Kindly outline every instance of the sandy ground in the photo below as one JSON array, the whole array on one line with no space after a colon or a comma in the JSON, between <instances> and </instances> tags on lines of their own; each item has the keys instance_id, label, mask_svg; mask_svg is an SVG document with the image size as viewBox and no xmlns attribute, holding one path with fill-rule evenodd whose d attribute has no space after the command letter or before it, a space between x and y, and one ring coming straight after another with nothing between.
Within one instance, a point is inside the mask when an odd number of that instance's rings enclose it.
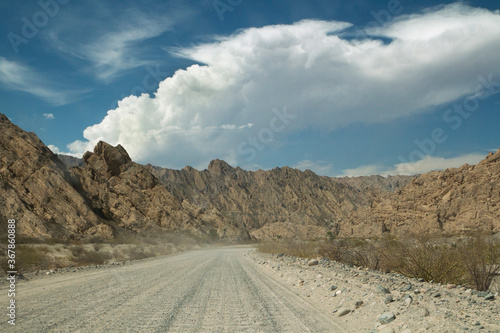
<instances>
[{"instance_id":1,"label":"sandy ground","mask_svg":"<svg viewBox=\"0 0 500 333\"><path fill-rule=\"evenodd\" d=\"M0 332L245 332L352 332L326 311L318 311L307 298L298 295L286 284L273 277L249 256L250 248L234 247L232 248L206 249L140 261L122 266L108 266L80 271L63 271L52 275L28 276L28 281L18 281L16 288L16 327L7 324L7 314L1 315ZM0 303L5 310L8 303L7 286L3 283L0 289Z\"/></svg>"},{"instance_id":2,"label":"sandy ground","mask_svg":"<svg viewBox=\"0 0 500 333\"><path fill-rule=\"evenodd\" d=\"M262 271L278 280L286 287L308 301L320 311L335 319L337 323L357 332L402 332L406 333L425 332L500 332L500 300L497 289L488 295L488 299L494 296L493 300L486 300L484 295L463 286L444 285L422 282L396 274L384 274L324 260L319 260L317 265L309 266L309 261L292 257L264 254L253 251L246 255L260 265ZM385 313L392 313L396 319L383 325L378 318Z\"/></svg>"}]
</instances>

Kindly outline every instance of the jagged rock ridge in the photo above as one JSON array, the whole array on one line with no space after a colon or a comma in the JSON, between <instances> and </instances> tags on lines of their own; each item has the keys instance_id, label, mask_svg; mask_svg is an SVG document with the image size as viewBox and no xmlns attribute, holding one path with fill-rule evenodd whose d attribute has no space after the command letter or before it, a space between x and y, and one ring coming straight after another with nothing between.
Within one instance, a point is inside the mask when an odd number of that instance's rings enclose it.
<instances>
[{"instance_id":1,"label":"jagged rock ridge","mask_svg":"<svg viewBox=\"0 0 500 333\"><path fill-rule=\"evenodd\" d=\"M71 160L71 168L65 165L32 133L26 133L3 116L0 119L1 137L0 162L1 208L6 216L18 219L22 227L19 232L33 237L50 236L92 235L110 238L122 229L140 233L167 230L185 230L202 235L217 234L219 238L248 239L252 237L288 236L299 237L305 236L322 237L333 228L339 228L339 224L354 210L368 203L368 196L327 177L320 177L309 171L304 172L286 167L266 171L248 172L219 160L212 161L206 170L200 171L187 167L182 170L172 170L140 165L132 161L122 146L113 147L100 141L92 152L87 152L83 157L84 166Z\"/></svg>"},{"instance_id":2,"label":"jagged rock ridge","mask_svg":"<svg viewBox=\"0 0 500 333\"><path fill-rule=\"evenodd\" d=\"M308 170L304 172L286 167L265 171L248 172L219 160L212 161L206 170L198 171L188 166L178 171L134 163L124 148L99 141L93 152L86 152L82 161L66 160L67 166L32 133L27 133L10 122L7 117L0 114L0 209L4 219L15 218L19 221L19 233L34 237L70 237L93 236L111 238L124 231L140 234L187 230L193 234L235 239L280 237L323 238L329 232L349 236L373 236L389 231L396 233L420 228L424 230L454 232L483 228L498 232L499 172L498 153L490 155L477 166L469 166L421 175L402 188L411 177L374 177L337 179L319 176Z\"/></svg>"}]
</instances>

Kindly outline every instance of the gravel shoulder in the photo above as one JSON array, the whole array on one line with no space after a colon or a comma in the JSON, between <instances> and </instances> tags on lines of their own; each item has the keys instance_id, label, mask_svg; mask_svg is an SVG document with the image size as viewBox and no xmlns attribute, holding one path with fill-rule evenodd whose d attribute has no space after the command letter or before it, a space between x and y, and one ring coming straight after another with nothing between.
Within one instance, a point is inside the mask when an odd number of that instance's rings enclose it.
<instances>
[{"instance_id":1,"label":"gravel shoulder","mask_svg":"<svg viewBox=\"0 0 500 333\"><path fill-rule=\"evenodd\" d=\"M386 333L397 332L409 333L422 332L487 332L496 333L500 332L500 302L498 291L491 293L480 293L462 286L444 285L423 282L396 274L385 274L329 261L325 259L313 261L288 256L265 254L254 251L247 256L260 265L262 271L280 281L291 290L314 305L318 310L334 318L339 324L358 332L382 332Z\"/></svg>"},{"instance_id":2,"label":"gravel shoulder","mask_svg":"<svg viewBox=\"0 0 500 333\"><path fill-rule=\"evenodd\" d=\"M18 281L16 288L16 327L11 327L5 318L0 323L0 331L5 332L206 332L351 332L348 328L338 322L336 318L324 311L318 311L309 300L297 293L287 285L259 266L250 254L253 250L246 247L230 247L224 248L199 250L141 261L125 265L116 265L79 271L79 270L34 277L29 275L27 281ZM7 286L3 283L0 287L0 304L8 305Z\"/></svg>"}]
</instances>

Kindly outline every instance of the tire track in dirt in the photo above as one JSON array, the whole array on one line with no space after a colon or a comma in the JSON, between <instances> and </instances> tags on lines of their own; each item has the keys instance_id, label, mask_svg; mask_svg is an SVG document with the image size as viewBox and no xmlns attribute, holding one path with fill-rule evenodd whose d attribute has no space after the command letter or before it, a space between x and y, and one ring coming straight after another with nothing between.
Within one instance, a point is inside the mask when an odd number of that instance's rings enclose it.
<instances>
[{"instance_id":1,"label":"tire track in dirt","mask_svg":"<svg viewBox=\"0 0 500 333\"><path fill-rule=\"evenodd\" d=\"M309 303L257 268L255 263L244 256L249 248L234 247L200 250L138 262L131 265L116 267L89 272L80 272L50 276L20 284L19 288L17 324L13 331L5 321L0 322L0 331L40 332L243 332L348 332L334 322L333 318L317 311ZM3 287L0 296L0 301L6 305L7 294Z\"/></svg>"}]
</instances>

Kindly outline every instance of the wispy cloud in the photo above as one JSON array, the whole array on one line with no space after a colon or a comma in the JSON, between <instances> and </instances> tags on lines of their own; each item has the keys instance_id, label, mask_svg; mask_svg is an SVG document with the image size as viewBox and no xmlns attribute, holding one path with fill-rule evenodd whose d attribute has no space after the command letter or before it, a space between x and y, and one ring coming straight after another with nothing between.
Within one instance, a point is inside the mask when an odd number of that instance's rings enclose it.
<instances>
[{"instance_id":1,"label":"wispy cloud","mask_svg":"<svg viewBox=\"0 0 500 333\"><path fill-rule=\"evenodd\" d=\"M472 153L450 158L438 157L426 155L420 160L414 162L400 163L388 168L378 165L366 165L351 169L344 170L339 176L359 176L380 175L384 176L391 175L415 175L437 170L443 170L449 168L457 168L465 164L476 164L480 161L485 158L486 154L476 153Z\"/></svg>"},{"instance_id":2,"label":"wispy cloud","mask_svg":"<svg viewBox=\"0 0 500 333\"><path fill-rule=\"evenodd\" d=\"M33 69L23 64L0 57L0 82L5 88L13 90L20 91L33 95L44 100L50 104L58 106L71 103L78 99L85 91L81 90L79 91L75 90L71 91L60 88L58 84L45 79Z\"/></svg>"},{"instance_id":3,"label":"wispy cloud","mask_svg":"<svg viewBox=\"0 0 500 333\"><path fill-rule=\"evenodd\" d=\"M318 161L306 160L308 159L300 161L292 167L304 171L308 169L314 172L319 175L326 176L332 176L334 171L333 170L334 166L330 163L325 161Z\"/></svg>"},{"instance_id":4,"label":"wispy cloud","mask_svg":"<svg viewBox=\"0 0 500 333\"><path fill-rule=\"evenodd\" d=\"M51 30L48 35L50 41L56 50L72 57L80 59L89 64L87 70L99 79L105 82L109 82L129 70L153 63L148 57L145 41L159 36L173 27L174 20L168 17L158 17L158 15L147 15L139 11L126 10L122 11L131 15L124 17L114 17L109 15L99 19L71 17L70 21ZM82 31L86 31L84 35L74 36Z\"/></svg>"},{"instance_id":5,"label":"wispy cloud","mask_svg":"<svg viewBox=\"0 0 500 333\"><path fill-rule=\"evenodd\" d=\"M55 119L55 116L51 113L43 113L43 115L46 119L51 120L51 119Z\"/></svg>"},{"instance_id":6,"label":"wispy cloud","mask_svg":"<svg viewBox=\"0 0 500 333\"><path fill-rule=\"evenodd\" d=\"M384 176L389 174L387 170L380 166L374 165L365 165L355 168L342 170L344 171L339 175L337 176L342 177L352 177L361 176L380 175L384 175Z\"/></svg>"},{"instance_id":7,"label":"wispy cloud","mask_svg":"<svg viewBox=\"0 0 500 333\"><path fill-rule=\"evenodd\" d=\"M485 158L485 154L476 153L449 158L426 156L421 160L414 162L410 162L397 164L393 170L389 170L386 174L408 175L425 173L430 171L441 170L448 168L456 168L466 164L476 164L480 161Z\"/></svg>"}]
</instances>

